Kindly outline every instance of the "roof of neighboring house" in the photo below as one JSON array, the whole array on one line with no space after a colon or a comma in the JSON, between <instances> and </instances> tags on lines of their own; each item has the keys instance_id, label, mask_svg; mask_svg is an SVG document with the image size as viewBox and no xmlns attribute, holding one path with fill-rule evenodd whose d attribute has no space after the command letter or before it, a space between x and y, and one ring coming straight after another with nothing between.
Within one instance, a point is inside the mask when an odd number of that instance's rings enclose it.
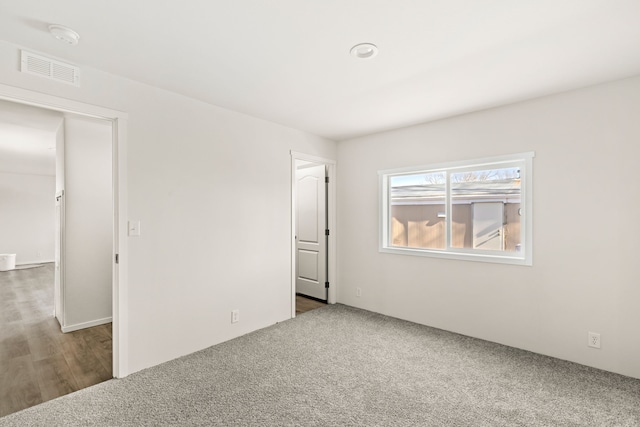
<instances>
[{"instance_id":1,"label":"roof of neighboring house","mask_svg":"<svg viewBox=\"0 0 640 427\"><path fill-rule=\"evenodd\" d=\"M519 202L521 191L521 179L505 179L497 180L462 182L453 184L452 189L452 197L454 202L471 203L477 201L484 201L502 199L506 202ZM423 185L416 185L396 186L390 188L391 204L410 204L441 203L445 203L445 184L427 184Z\"/></svg>"}]
</instances>

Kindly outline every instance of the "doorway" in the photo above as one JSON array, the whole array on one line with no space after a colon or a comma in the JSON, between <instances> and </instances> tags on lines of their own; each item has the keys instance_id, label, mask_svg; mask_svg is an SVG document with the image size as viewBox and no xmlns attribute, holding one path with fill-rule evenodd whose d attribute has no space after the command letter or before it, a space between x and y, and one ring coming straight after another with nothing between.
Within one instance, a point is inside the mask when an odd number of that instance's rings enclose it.
<instances>
[{"instance_id":1,"label":"doorway","mask_svg":"<svg viewBox=\"0 0 640 427\"><path fill-rule=\"evenodd\" d=\"M335 161L301 153L291 152L292 193L292 281L292 309L291 318L311 307L318 307L314 302L335 303L336 297L335 264L336 237L335 220ZM305 308L301 310L300 306L303 300Z\"/></svg>"},{"instance_id":2,"label":"doorway","mask_svg":"<svg viewBox=\"0 0 640 427\"><path fill-rule=\"evenodd\" d=\"M4 203L1 208L3 220L0 224L0 252L14 252L17 260L16 267L0 272L0 384L0 417L8 414L113 378L112 335L112 277L111 256L113 243L112 174L112 126L109 122L7 101L0 101L0 196ZM65 188L72 195L70 205L65 208L63 196ZM66 213L74 220L66 230L63 219ZM70 280L60 280L60 273L66 270Z\"/></svg>"},{"instance_id":3,"label":"doorway","mask_svg":"<svg viewBox=\"0 0 640 427\"><path fill-rule=\"evenodd\" d=\"M308 162L296 161L296 230L295 235L296 249L296 294L323 301L327 301L328 285L328 256L327 245L329 236L327 232L328 228L327 215L327 186L326 165Z\"/></svg>"},{"instance_id":4,"label":"doorway","mask_svg":"<svg viewBox=\"0 0 640 427\"><path fill-rule=\"evenodd\" d=\"M126 134L127 114L122 112L28 90L0 84L0 99L18 104L28 105L45 109L108 121L111 125L112 183L113 194L112 209L113 226L112 237L112 258L112 318L113 322L112 335L113 345L112 376L118 378L125 377L128 373L126 344L127 340L126 304L127 300L127 249L125 244L126 230L126 171L124 167L126 163Z\"/></svg>"}]
</instances>

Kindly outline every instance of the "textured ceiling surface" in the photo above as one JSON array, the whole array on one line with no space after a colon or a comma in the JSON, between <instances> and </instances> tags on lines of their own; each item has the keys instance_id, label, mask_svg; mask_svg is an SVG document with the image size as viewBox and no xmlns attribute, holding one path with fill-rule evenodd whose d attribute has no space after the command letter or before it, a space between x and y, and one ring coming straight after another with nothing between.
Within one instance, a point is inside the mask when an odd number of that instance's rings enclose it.
<instances>
[{"instance_id":1,"label":"textured ceiling surface","mask_svg":"<svg viewBox=\"0 0 640 427\"><path fill-rule=\"evenodd\" d=\"M0 0L0 39L76 64L98 69L186 95L216 105L337 140L413 124L640 74L640 0L339 0L306 1L294 0L191 0L183 1L133 0L91 1L81 0ZM47 33L48 24L67 25L81 34L78 46L66 46ZM380 53L372 59L358 60L349 55L350 47L363 41L377 44Z\"/></svg>"}]
</instances>

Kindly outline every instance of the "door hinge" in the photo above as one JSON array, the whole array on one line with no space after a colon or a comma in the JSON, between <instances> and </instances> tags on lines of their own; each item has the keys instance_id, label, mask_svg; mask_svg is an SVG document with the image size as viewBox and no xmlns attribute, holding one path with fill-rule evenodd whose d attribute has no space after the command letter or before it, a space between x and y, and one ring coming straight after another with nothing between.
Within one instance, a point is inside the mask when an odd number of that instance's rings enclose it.
<instances>
[{"instance_id":1,"label":"door hinge","mask_svg":"<svg viewBox=\"0 0 640 427\"><path fill-rule=\"evenodd\" d=\"M325 288L327 288L328 289L330 285L331 284L327 281L326 283L325 281Z\"/></svg>"},{"instance_id":2,"label":"door hinge","mask_svg":"<svg viewBox=\"0 0 640 427\"><path fill-rule=\"evenodd\" d=\"M119 264L119 254L115 254L115 263L118 264Z\"/></svg>"},{"instance_id":3,"label":"door hinge","mask_svg":"<svg viewBox=\"0 0 640 427\"><path fill-rule=\"evenodd\" d=\"M330 235L329 229L326 229L325 231L325 235L328 236Z\"/></svg>"},{"instance_id":4,"label":"door hinge","mask_svg":"<svg viewBox=\"0 0 640 427\"><path fill-rule=\"evenodd\" d=\"M325 183L329 183L329 177L325 177Z\"/></svg>"}]
</instances>

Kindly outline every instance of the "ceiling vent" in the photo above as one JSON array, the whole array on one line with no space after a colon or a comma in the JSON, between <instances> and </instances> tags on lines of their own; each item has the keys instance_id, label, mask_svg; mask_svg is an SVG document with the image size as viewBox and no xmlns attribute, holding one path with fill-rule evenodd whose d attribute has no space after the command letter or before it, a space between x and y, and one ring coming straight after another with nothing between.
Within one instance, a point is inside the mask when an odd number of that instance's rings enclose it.
<instances>
[{"instance_id":1,"label":"ceiling vent","mask_svg":"<svg viewBox=\"0 0 640 427\"><path fill-rule=\"evenodd\" d=\"M68 64L49 58L26 51L21 50L21 71L26 73L43 77L60 82L80 86L80 71L79 67Z\"/></svg>"}]
</instances>

